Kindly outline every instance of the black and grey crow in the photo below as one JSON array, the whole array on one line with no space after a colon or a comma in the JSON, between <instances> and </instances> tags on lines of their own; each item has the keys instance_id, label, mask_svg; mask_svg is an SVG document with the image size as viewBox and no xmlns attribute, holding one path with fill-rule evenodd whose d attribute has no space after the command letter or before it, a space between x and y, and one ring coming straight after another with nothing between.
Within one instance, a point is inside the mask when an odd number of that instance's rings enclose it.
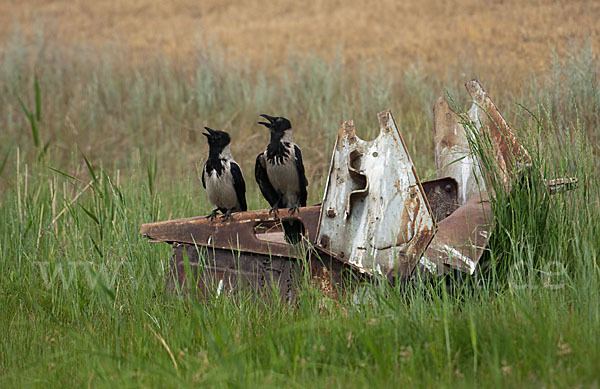
<instances>
[{"instance_id":1,"label":"black and grey crow","mask_svg":"<svg viewBox=\"0 0 600 389\"><path fill-rule=\"evenodd\" d=\"M247 206L245 196L245 182L240 168L233 158L230 151L230 137L228 133L204 127L208 133L202 133L208 138L209 150L209 156L204 166L202 173L202 183L207 192L209 201L212 205L216 207L208 217L212 221L216 216L218 210L223 214L222 219L228 219L233 211L247 211Z\"/></svg>"},{"instance_id":2,"label":"black and grey crow","mask_svg":"<svg viewBox=\"0 0 600 389\"><path fill-rule=\"evenodd\" d=\"M269 122L258 122L270 130L270 142L265 151L259 154L256 159L255 170L255 177L261 191L271 206L271 211L277 213L278 208L289 208L290 214L294 214L301 207L306 206L307 196L306 188L308 184L303 163L301 149L293 142L291 122L287 119L282 117L274 117L264 114L259 115Z\"/></svg>"}]
</instances>

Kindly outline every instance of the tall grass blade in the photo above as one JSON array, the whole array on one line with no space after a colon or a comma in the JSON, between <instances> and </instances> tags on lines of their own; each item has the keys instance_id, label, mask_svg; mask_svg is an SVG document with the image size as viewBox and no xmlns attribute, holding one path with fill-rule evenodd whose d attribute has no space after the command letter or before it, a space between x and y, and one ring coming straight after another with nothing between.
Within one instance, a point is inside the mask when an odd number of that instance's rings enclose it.
<instances>
[{"instance_id":1,"label":"tall grass blade","mask_svg":"<svg viewBox=\"0 0 600 389\"><path fill-rule=\"evenodd\" d=\"M35 74L34 77L34 81L35 103L35 117L38 122L40 122L41 118L41 111L42 99L40 89L39 82L37 74Z\"/></svg>"},{"instance_id":2,"label":"tall grass blade","mask_svg":"<svg viewBox=\"0 0 600 389\"><path fill-rule=\"evenodd\" d=\"M3 159L1 164L0 162L0 176L1 176L7 164L8 158L10 154L10 150L7 150L7 151L4 158Z\"/></svg>"},{"instance_id":3,"label":"tall grass blade","mask_svg":"<svg viewBox=\"0 0 600 389\"><path fill-rule=\"evenodd\" d=\"M35 147L39 147L39 142L40 144L37 124L33 114L29 111L25 105L20 97L17 97L19 103L23 112L28 120L30 124L34 145Z\"/></svg>"}]
</instances>

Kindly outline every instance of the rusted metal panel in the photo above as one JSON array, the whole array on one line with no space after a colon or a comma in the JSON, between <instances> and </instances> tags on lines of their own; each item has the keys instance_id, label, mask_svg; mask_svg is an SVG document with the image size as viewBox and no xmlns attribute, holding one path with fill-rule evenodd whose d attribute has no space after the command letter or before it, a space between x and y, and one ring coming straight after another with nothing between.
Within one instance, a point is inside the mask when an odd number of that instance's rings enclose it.
<instances>
[{"instance_id":1,"label":"rusted metal panel","mask_svg":"<svg viewBox=\"0 0 600 389\"><path fill-rule=\"evenodd\" d=\"M304 224L306 238L311 242L315 242L320 206L311 206L301 208L294 216L278 218L270 214L268 210L253 211L234 213L230 220L223 221L219 219L212 222L205 217L195 217L143 224L140 233L154 241L163 242L176 242L227 250L243 251L250 253L292 258L298 257L298 253L294 245L289 244L285 241L283 232L281 228L281 220L297 220ZM279 215L287 215L287 209L279 209Z\"/></svg>"},{"instance_id":2,"label":"rusted metal panel","mask_svg":"<svg viewBox=\"0 0 600 389\"><path fill-rule=\"evenodd\" d=\"M351 286L347 291L351 291L352 280L356 281L358 275L352 273L351 269L333 258L325 255L319 255L313 250L303 249L304 258L302 261L290 258L213 248L189 244L173 243L174 254L170 262L167 286L170 293L187 295L191 294L205 300L225 294L232 295L240 292L257 296L276 293L284 300L291 301L296 298L304 271L308 270L313 283L328 297L334 298L338 296L342 285ZM303 269L306 264L309 269Z\"/></svg>"},{"instance_id":3,"label":"rusted metal panel","mask_svg":"<svg viewBox=\"0 0 600 389\"><path fill-rule=\"evenodd\" d=\"M447 217L437 222L436 233L427 249L419 261L419 268L421 272L426 271L433 274L445 274L451 269L473 274L477 267L491 236L494 221L487 191L480 194L472 196L468 202L458 208ZM574 189L577 184L577 178L560 178L547 181L547 187L551 195Z\"/></svg>"},{"instance_id":4,"label":"rusted metal panel","mask_svg":"<svg viewBox=\"0 0 600 389\"><path fill-rule=\"evenodd\" d=\"M339 259L368 274L408 276L433 236L435 224L428 202L400 133L390 112L386 111L379 114L380 134L372 141L365 141L357 137L352 122L345 122L340 130L333 154L319 222L316 246Z\"/></svg>"},{"instance_id":5,"label":"rusted metal panel","mask_svg":"<svg viewBox=\"0 0 600 389\"><path fill-rule=\"evenodd\" d=\"M473 155L464 126L465 121L470 122L474 130L474 136L478 137L483 147L490 146L491 150L482 149L483 153L490 150L493 154L498 169L495 173L487 172L487 185L489 185L489 174L499 174L500 181L508 190L513 171L531 165L531 158L510 127L488 94L477 80L471 80L464 85L474 101L466 116L461 116L452 110L445 98L439 97L434 106L435 156L438 177L451 177L458 181L459 201L461 205L466 203L470 197L486 190L481 163L477 157ZM489 140L490 144L485 143Z\"/></svg>"},{"instance_id":6,"label":"rusted metal panel","mask_svg":"<svg viewBox=\"0 0 600 389\"><path fill-rule=\"evenodd\" d=\"M438 223L436 233L424 254L418 263L432 274L443 274L447 272L447 267L473 274L489 240L493 224L491 208L487 194L485 192L480 195L474 196L464 205L460 207L448 217Z\"/></svg>"},{"instance_id":7,"label":"rusted metal panel","mask_svg":"<svg viewBox=\"0 0 600 389\"><path fill-rule=\"evenodd\" d=\"M436 235L419 262L420 268L439 274L444 273L450 268L473 274L490 236L493 223L490 205L483 176L493 174L484 170L478 157L474 155L463 123L470 121L475 131L475 135L483 145L489 138L492 153L499 170L501 183L510 188L510 177L514 170L531 164L531 159L490 97L477 80L472 80L464 85L474 101L465 118L455 113L444 98L440 97L434 105L435 157L438 177L448 175L458 182L459 203L463 205L448 217L438 223Z\"/></svg>"},{"instance_id":8,"label":"rusted metal panel","mask_svg":"<svg viewBox=\"0 0 600 389\"><path fill-rule=\"evenodd\" d=\"M531 158L525 147L521 144L503 116L478 80L471 80L464 85L474 101L469 113L470 120L477 126L480 138L484 136L490 139L498 169L497 173L501 181L508 190L510 187L510 180L516 170L531 165Z\"/></svg>"},{"instance_id":9,"label":"rusted metal panel","mask_svg":"<svg viewBox=\"0 0 600 389\"><path fill-rule=\"evenodd\" d=\"M311 276L316 285L328 296L334 296L346 275L350 276L351 269L324 253L317 254L312 248L311 242L315 242L320 205L301 208L298 214L291 217L278 218L269 214L268 210L235 213L229 221L210 221L204 217L196 217L144 224L139 232L154 242L167 242L173 244L174 255L171 260L168 278L168 288L173 293L195 293L199 298L203 299L223 293L234 293L241 291L255 295L261 295L276 290L283 299L292 300L296 295L299 278L302 274L304 264L308 265ZM285 241L280 220L301 220L305 228L305 238L301 243L293 245ZM286 215L286 209L280 209L279 215ZM186 258L189 268L186 272Z\"/></svg>"},{"instance_id":10,"label":"rusted metal panel","mask_svg":"<svg viewBox=\"0 0 600 389\"><path fill-rule=\"evenodd\" d=\"M466 131L462 124L463 119L451 109L445 98L439 97L434 105L434 144L435 160L438 178L445 177L452 177L458 184L458 204L463 205L474 195L485 189L484 183L479 160L472 152L467 137Z\"/></svg>"},{"instance_id":11,"label":"rusted metal panel","mask_svg":"<svg viewBox=\"0 0 600 389\"><path fill-rule=\"evenodd\" d=\"M285 299L292 299L297 289L294 284L298 282L298 273L300 269L298 262L287 258L270 256L242 251L234 252L230 250L199 246L190 244L173 243L174 254L171 260L168 282L169 290L173 293L181 292L185 294L194 293L201 299L208 299L212 297L239 291L255 293L268 293L275 290ZM186 265L189 266L190 272L186 272Z\"/></svg>"},{"instance_id":12,"label":"rusted metal panel","mask_svg":"<svg viewBox=\"0 0 600 389\"><path fill-rule=\"evenodd\" d=\"M459 203L463 205L445 219L438 223L435 236L419 262L420 269L443 275L450 268L473 274L489 240L493 225L493 218L486 188L486 184L482 178L483 173L493 174L482 169L479 159L473 155L463 123L470 121L480 142L486 139L491 141L491 150L482 151L490 151L497 164L501 182L509 190L511 186L510 179L515 171L531 165L531 158L478 80L472 80L464 85L474 101L466 117L461 117L450 108L448 102L441 96L434 105L435 151L436 166L438 170L438 177L448 175L458 182ZM577 182L575 178L550 180L547 184L551 194L575 188Z\"/></svg>"}]
</instances>

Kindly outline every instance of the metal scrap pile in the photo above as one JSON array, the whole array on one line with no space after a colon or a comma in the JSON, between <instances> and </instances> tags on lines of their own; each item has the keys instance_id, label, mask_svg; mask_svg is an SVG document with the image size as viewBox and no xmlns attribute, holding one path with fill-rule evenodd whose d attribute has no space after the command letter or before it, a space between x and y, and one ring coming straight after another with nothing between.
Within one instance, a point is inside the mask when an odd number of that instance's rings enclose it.
<instances>
[{"instance_id":1,"label":"metal scrap pile","mask_svg":"<svg viewBox=\"0 0 600 389\"><path fill-rule=\"evenodd\" d=\"M324 289L332 289L332 285L340 283L346 274L367 277L383 276L394 281L405 281L418 274L443 274L453 270L473 274L488 243L494 222L489 199L491 187L486 180L488 173L473 152L469 140L470 131L489 140L501 184L509 191L514 172L531 164L531 159L493 102L476 79L465 84L473 102L467 116L461 116L454 112L444 98L439 98L434 106L435 155L437 179L421 183L391 111L378 114L380 133L373 141L366 141L356 137L353 121L344 122L339 132L333 154L322 204L300 208L299 212L289 217L272 216L267 210L242 212L230 220L211 223L204 217L199 217L144 224L140 233L156 242L171 242L174 250L168 282L172 291L178 290L191 280L195 280L199 296L246 288L261 292L272 290L273 283L283 296L291 299L297 291L297 281L303 266L308 266L312 275ZM302 223L305 238L297 245L286 242L281 221ZM550 193L575 186L576 179L549 181Z\"/></svg>"}]
</instances>

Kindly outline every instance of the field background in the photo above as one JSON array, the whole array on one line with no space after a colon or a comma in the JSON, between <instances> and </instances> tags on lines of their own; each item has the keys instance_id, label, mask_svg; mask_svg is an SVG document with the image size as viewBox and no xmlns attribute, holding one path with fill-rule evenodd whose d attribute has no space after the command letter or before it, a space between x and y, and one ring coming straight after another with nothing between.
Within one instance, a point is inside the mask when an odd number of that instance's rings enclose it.
<instances>
[{"instance_id":1,"label":"field background","mask_svg":"<svg viewBox=\"0 0 600 389\"><path fill-rule=\"evenodd\" d=\"M198 53L198 37L202 36L220 43L234 59L280 68L286 66L291 50L301 55L312 53L330 59L338 53L346 64L372 63L380 59L396 71L421 63L428 72L444 75L449 67L460 68L469 77L471 71L487 76L499 72L499 78L516 84L531 72L546 68L553 49L562 52L572 45L600 39L600 26L597 22L600 5L595 1L539 0L534 1L502 0L489 1L483 6L476 0L443 1L439 0L409 1L310 1L300 6L294 1L205 1L177 0L164 3L150 0L104 1L100 2L59 0L55 1L33 0L27 2L5 1L0 19L0 37L5 39L12 33L16 22L27 36L34 36L40 23L52 30L48 40L100 49L116 45L127 49L132 62L144 61L148 54L160 53L176 60L185 66ZM475 69L463 69L465 62Z\"/></svg>"},{"instance_id":2,"label":"field background","mask_svg":"<svg viewBox=\"0 0 600 389\"><path fill-rule=\"evenodd\" d=\"M600 3L592 1L478 1L332 2L264 2L38 1L2 1L0 21L0 386L331 386L598 386L600 353L600 271L597 260L600 249L598 164L600 133L600 64L596 52L600 38ZM212 296L210 306L166 295L164 287L170 249L167 245L152 245L138 235L140 223L209 213L210 209L196 172L208 150L200 131L206 125L231 132L233 153L246 175L249 208L266 208L252 177L254 159L267 143L267 132L255 123L260 112L290 117L306 160L310 203L320 202L335 135L343 120L353 119L362 138L376 135L376 113L389 108L393 112L422 179L434 178L432 104L437 96L449 95L460 112L470 106L463 84L474 77L480 79L534 157L533 184L510 196L499 195L493 205L497 223L477 286L472 279L450 282L446 279L396 289L388 285L363 285L364 296L330 300L305 280L304 292L293 307L274 299L259 301ZM542 177L578 176L580 185L577 191L550 199L542 189Z\"/></svg>"}]
</instances>

